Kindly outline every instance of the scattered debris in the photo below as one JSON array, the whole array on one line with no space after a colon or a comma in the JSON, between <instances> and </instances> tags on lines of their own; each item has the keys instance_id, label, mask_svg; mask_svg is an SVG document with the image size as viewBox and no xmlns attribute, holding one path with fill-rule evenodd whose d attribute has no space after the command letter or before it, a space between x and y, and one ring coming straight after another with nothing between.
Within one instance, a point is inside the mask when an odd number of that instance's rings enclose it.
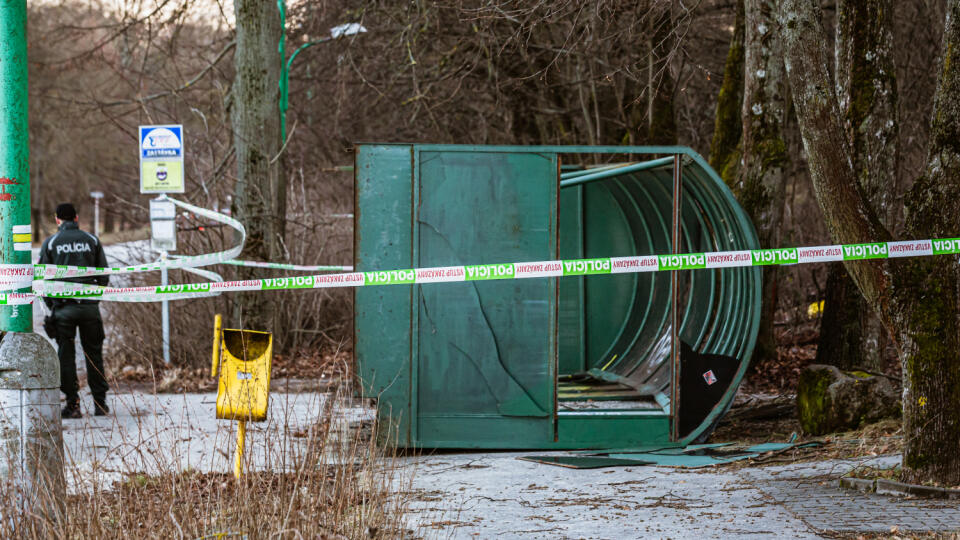
<instances>
[{"instance_id":1,"label":"scattered debris","mask_svg":"<svg viewBox=\"0 0 960 540\"><path fill-rule=\"evenodd\" d=\"M651 465L687 468L695 468L722 465L742 460L761 460L793 449L819 447L822 443L815 441L797 443L795 433L789 443L766 443L754 445L736 445L732 443L721 443L694 445L683 447L653 447L645 449L631 449L613 450L576 456L525 456L517 459L552 465L582 469L606 467Z\"/></svg>"}]
</instances>

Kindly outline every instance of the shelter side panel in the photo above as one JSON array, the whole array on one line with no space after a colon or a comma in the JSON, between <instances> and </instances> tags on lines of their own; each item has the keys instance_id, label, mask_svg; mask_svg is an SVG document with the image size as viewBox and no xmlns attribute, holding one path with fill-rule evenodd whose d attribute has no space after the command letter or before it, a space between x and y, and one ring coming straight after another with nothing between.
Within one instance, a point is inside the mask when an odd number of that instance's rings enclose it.
<instances>
[{"instance_id":1,"label":"shelter side panel","mask_svg":"<svg viewBox=\"0 0 960 540\"><path fill-rule=\"evenodd\" d=\"M381 432L402 445L412 440L410 413L411 383L410 370L411 349L412 285L391 285L355 288L354 318L356 371L363 396L379 398L378 412L382 419L381 428L394 430ZM358 145L355 164L354 265L357 271L403 269L412 268L412 147L408 145Z\"/></svg>"},{"instance_id":2,"label":"shelter side panel","mask_svg":"<svg viewBox=\"0 0 960 540\"><path fill-rule=\"evenodd\" d=\"M555 279L489 280L482 278L512 275L513 267L508 262L554 260L557 254L557 159L555 154L452 151L425 151L420 153L420 200L417 219L419 235L419 267L466 265L466 281L447 285L418 287L418 407L419 443L424 446L462 446L466 443L510 446L522 441L554 441L553 423L556 361L557 291Z\"/></svg>"}]
</instances>

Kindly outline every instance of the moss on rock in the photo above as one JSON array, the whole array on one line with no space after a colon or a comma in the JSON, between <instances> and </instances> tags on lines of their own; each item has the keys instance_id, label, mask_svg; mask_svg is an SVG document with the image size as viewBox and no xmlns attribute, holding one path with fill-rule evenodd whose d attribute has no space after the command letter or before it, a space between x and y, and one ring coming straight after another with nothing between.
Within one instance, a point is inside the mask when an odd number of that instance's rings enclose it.
<instances>
[{"instance_id":1,"label":"moss on rock","mask_svg":"<svg viewBox=\"0 0 960 540\"><path fill-rule=\"evenodd\" d=\"M814 435L850 430L885 418L898 416L900 412L899 392L886 377L873 376L864 372L845 373L833 366L815 364L808 367L800 376L798 387L797 402L799 423L805 432Z\"/></svg>"}]
</instances>

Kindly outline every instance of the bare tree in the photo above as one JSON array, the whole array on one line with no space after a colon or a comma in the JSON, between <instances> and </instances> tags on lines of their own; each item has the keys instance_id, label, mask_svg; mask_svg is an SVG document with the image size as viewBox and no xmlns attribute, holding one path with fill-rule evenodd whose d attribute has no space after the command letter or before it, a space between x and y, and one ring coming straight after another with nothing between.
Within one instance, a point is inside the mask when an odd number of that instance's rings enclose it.
<instances>
[{"instance_id":1,"label":"bare tree","mask_svg":"<svg viewBox=\"0 0 960 540\"><path fill-rule=\"evenodd\" d=\"M662 9L654 12L654 16L645 18L649 25L648 32L648 48L650 52L647 65L646 114L647 133L644 140L645 144L664 145L672 145L677 143L677 129L674 105L675 80L671 70L670 60L675 51L674 26L671 10Z\"/></svg>"},{"instance_id":2,"label":"bare tree","mask_svg":"<svg viewBox=\"0 0 960 540\"><path fill-rule=\"evenodd\" d=\"M960 447L960 269L952 257L918 257L875 261L848 261L845 266L868 302L880 314L897 347L904 374L903 402L905 442L902 477L908 481L944 483L951 486L960 483L960 453L949 450ZM831 82L819 3L815 0L785 0L780 20L785 43L786 63L817 199L826 219L833 240L842 244L889 240L891 236L875 214L861 186L854 158L855 151L844 130L840 105ZM948 0L942 61L932 117L932 135L925 170L907 195L904 233L907 239L955 237L960 216L960 109L960 69L953 55L960 45L960 1Z\"/></svg>"},{"instance_id":3,"label":"bare tree","mask_svg":"<svg viewBox=\"0 0 960 540\"><path fill-rule=\"evenodd\" d=\"M737 167L739 158L738 147L742 131L741 114L743 99L744 73L744 37L745 31L744 0L736 0L736 15L733 34L724 68L723 80L717 100L714 131L711 144L709 162L711 166L723 176L726 166ZM731 172L730 177L736 176Z\"/></svg>"}]
</instances>

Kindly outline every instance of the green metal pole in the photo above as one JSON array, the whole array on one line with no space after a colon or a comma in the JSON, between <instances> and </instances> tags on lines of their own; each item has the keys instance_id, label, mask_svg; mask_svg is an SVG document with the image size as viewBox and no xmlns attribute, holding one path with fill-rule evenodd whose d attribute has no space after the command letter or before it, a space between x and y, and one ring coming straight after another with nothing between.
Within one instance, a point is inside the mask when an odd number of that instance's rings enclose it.
<instances>
[{"instance_id":1,"label":"green metal pole","mask_svg":"<svg viewBox=\"0 0 960 540\"><path fill-rule=\"evenodd\" d=\"M285 62L285 29L286 9L285 0L277 0L278 9L281 23L281 36L278 45L278 52L280 57L281 67L280 82L279 80L280 92L279 106L280 116L281 148L286 141L286 115L288 107L289 91L289 64Z\"/></svg>"},{"instance_id":2,"label":"green metal pole","mask_svg":"<svg viewBox=\"0 0 960 540\"><path fill-rule=\"evenodd\" d=\"M280 100L281 132L286 139L286 122L285 118L288 110L289 98L289 75L291 66L294 60L300 52L312 46L330 41L333 38L326 38L315 41L309 42L298 47L282 67L280 82ZM284 51L281 50L281 56Z\"/></svg>"},{"instance_id":3,"label":"green metal pole","mask_svg":"<svg viewBox=\"0 0 960 540\"><path fill-rule=\"evenodd\" d=\"M31 252L28 238L22 235L30 232L31 214L29 173L28 112L28 88L26 25L26 0L0 0L0 264L31 265ZM32 304L22 305L0 305L0 330L11 332L32 332ZM17 292L29 292L29 287Z\"/></svg>"}]
</instances>

